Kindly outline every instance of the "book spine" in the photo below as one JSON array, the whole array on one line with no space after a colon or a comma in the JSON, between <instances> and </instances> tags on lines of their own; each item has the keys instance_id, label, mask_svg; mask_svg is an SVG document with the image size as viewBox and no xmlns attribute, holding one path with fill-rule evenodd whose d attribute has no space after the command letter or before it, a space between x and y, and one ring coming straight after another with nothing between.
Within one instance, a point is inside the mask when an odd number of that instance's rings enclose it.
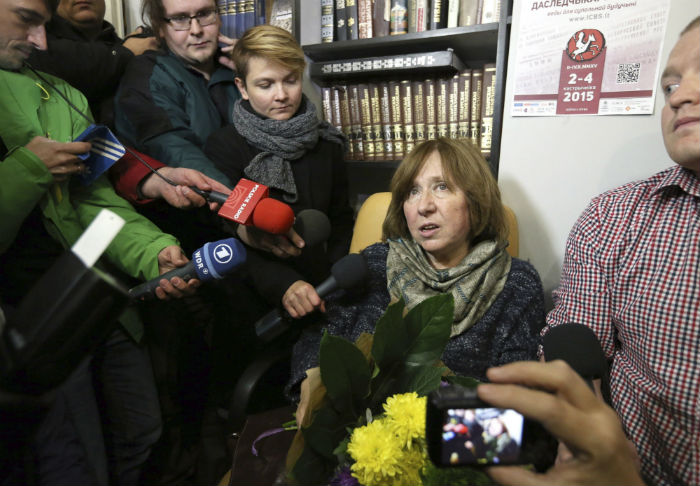
<instances>
[{"instance_id":1,"label":"book spine","mask_svg":"<svg viewBox=\"0 0 700 486\"><path fill-rule=\"evenodd\" d=\"M362 137L363 159L367 161L375 161L375 156L373 134L372 126L370 93L368 84L362 83L358 85L360 105L360 113Z\"/></svg>"},{"instance_id":2,"label":"book spine","mask_svg":"<svg viewBox=\"0 0 700 486\"><path fill-rule=\"evenodd\" d=\"M446 27L449 28L457 27L458 25L459 8L460 0L448 0L448 8L447 23Z\"/></svg>"},{"instance_id":3,"label":"book spine","mask_svg":"<svg viewBox=\"0 0 700 486\"><path fill-rule=\"evenodd\" d=\"M458 26L468 26L478 24L480 19L476 17L479 0L461 0L459 8L459 15Z\"/></svg>"},{"instance_id":4,"label":"book spine","mask_svg":"<svg viewBox=\"0 0 700 486\"><path fill-rule=\"evenodd\" d=\"M352 160L356 158L352 141L353 137L352 126L350 112L349 99L347 87L343 86L339 86L335 88L338 93L340 108L340 114L342 131L348 142L348 150L345 157L349 160Z\"/></svg>"},{"instance_id":5,"label":"book spine","mask_svg":"<svg viewBox=\"0 0 700 486\"><path fill-rule=\"evenodd\" d=\"M373 31L374 37L383 37L389 35L389 25L391 6L390 0L374 0L373 5Z\"/></svg>"},{"instance_id":6,"label":"book spine","mask_svg":"<svg viewBox=\"0 0 700 486\"><path fill-rule=\"evenodd\" d=\"M243 32L247 31L250 28L255 26L255 0L244 0L244 5Z\"/></svg>"},{"instance_id":7,"label":"book spine","mask_svg":"<svg viewBox=\"0 0 700 486\"><path fill-rule=\"evenodd\" d=\"M333 0L321 0L321 43L329 43L334 41L334 4Z\"/></svg>"},{"instance_id":8,"label":"book spine","mask_svg":"<svg viewBox=\"0 0 700 486\"><path fill-rule=\"evenodd\" d=\"M266 23L266 5L265 7L266 1L264 0L255 0L255 11L256 25L262 25Z\"/></svg>"},{"instance_id":9,"label":"book spine","mask_svg":"<svg viewBox=\"0 0 700 486\"><path fill-rule=\"evenodd\" d=\"M478 149L480 142L481 112L481 98L483 75L483 69L474 69L472 73L471 91L470 98L470 126L469 139Z\"/></svg>"},{"instance_id":10,"label":"book spine","mask_svg":"<svg viewBox=\"0 0 700 486\"><path fill-rule=\"evenodd\" d=\"M480 145L482 154L486 157L490 156L492 141L493 124L496 82L496 68L495 64L486 64L484 67L484 72L482 88L481 124Z\"/></svg>"},{"instance_id":11,"label":"book spine","mask_svg":"<svg viewBox=\"0 0 700 486\"><path fill-rule=\"evenodd\" d=\"M444 78L439 78L436 84L436 111L437 133L437 137L448 137L448 102L449 80Z\"/></svg>"},{"instance_id":12,"label":"book spine","mask_svg":"<svg viewBox=\"0 0 700 486\"><path fill-rule=\"evenodd\" d=\"M416 24L417 6L418 0L407 0L407 32L412 33L416 32Z\"/></svg>"},{"instance_id":13,"label":"book spine","mask_svg":"<svg viewBox=\"0 0 700 486\"><path fill-rule=\"evenodd\" d=\"M348 93L352 132L353 153L355 160L362 160L364 156L362 137L362 132L360 108L359 90L357 84L348 85L349 92Z\"/></svg>"},{"instance_id":14,"label":"book spine","mask_svg":"<svg viewBox=\"0 0 700 486\"><path fill-rule=\"evenodd\" d=\"M458 138L465 139L469 139L470 121L470 104L471 82L471 69L460 71L459 78L459 118L458 127L459 133Z\"/></svg>"},{"instance_id":15,"label":"book spine","mask_svg":"<svg viewBox=\"0 0 700 486\"><path fill-rule=\"evenodd\" d=\"M413 118L415 130L415 144L417 145L426 140L425 108L425 102L424 83L420 81L412 81L412 95L413 101L412 105L413 109Z\"/></svg>"},{"instance_id":16,"label":"book spine","mask_svg":"<svg viewBox=\"0 0 700 486\"><path fill-rule=\"evenodd\" d=\"M417 4L416 15L416 32L423 32L428 30L429 22L429 0L416 0Z\"/></svg>"},{"instance_id":17,"label":"book spine","mask_svg":"<svg viewBox=\"0 0 700 486\"><path fill-rule=\"evenodd\" d=\"M379 86L380 92L380 111L381 115L382 137L384 144L384 150L385 160L394 160L393 145L393 132L390 95L389 86L387 82L381 82Z\"/></svg>"},{"instance_id":18,"label":"book spine","mask_svg":"<svg viewBox=\"0 0 700 486\"><path fill-rule=\"evenodd\" d=\"M236 15L235 20L236 24L235 29L236 34L236 38L240 38L245 31L245 16L246 0L236 0Z\"/></svg>"},{"instance_id":19,"label":"book spine","mask_svg":"<svg viewBox=\"0 0 700 486\"><path fill-rule=\"evenodd\" d=\"M344 41L348 39L347 26L346 10L345 5L345 0L335 0L335 40L340 41Z\"/></svg>"},{"instance_id":20,"label":"book spine","mask_svg":"<svg viewBox=\"0 0 700 486\"><path fill-rule=\"evenodd\" d=\"M356 0L358 4L358 38L362 39L373 38L372 25L372 13L373 9L372 4L372 0Z\"/></svg>"},{"instance_id":21,"label":"book spine","mask_svg":"<svg viewBox=\"0 0 700 486\"><path fill-rule=\"evenodd\" d=\"M448 100L448 138L455 139L459 138L459 109L460 105L459 101L460 97L459 84L459 74L455 74L449 81Z\"/></svg>"},{"instance_id":22,"label":"book spine","mask_svg":"<svg viewBox=\"0 0 700 486\"><path fill-rule=\"evenodd\" d=\"M375 160L380 161L387 160L384 151L383 133L382 124L380 91L378 83L370 83L369 86L370 106L372 133L372 139L374 143L374 150Z\"/></svg>"},{"instance_id":23,"label":"book spine","mask_svg":"<svg viewBox=\"0 0 700 486\"><path fill-rule=\"evenodd\" d=\"M332 88L328 87L321 87L322 103L322 109L323 119L330 124L333 125L333 121L332 110L333 110L331 96Z\"/></svg>"},{"instance_id":24,"label":"book spine","mask_svg":"<svg viewBox=\"0 0 700 486\"><path fill-rule=\"evenodd\" d=\"M406 0L392 0L390 16L390 35L399 35L407 33L407 5Z\"/></svg>"},{"instance_id":25,"label":"book spine","mask_svg":"<svg viewBox=\"0 0 700 486\"><path fill-rule=\"evenodd\" d=\"M329 88L330 94L331 116L331 120L329 123L337 129L342 133L343 130L340 103L340 90L333 88Z\"/></svg>"},{"instance_id":26,"label":"book spine","mask_svg":"<svg viewBox=\"0 0 700 486\"><path fill-rule=\"evenodd\" d=\"M500 0L483 0L482 6L481 17L481 22L482 24L495 22L499 22L500 10Z\"/></svg>"},{"instance_id":27,"label":"book spine","mask_svg":"<svg viewBox=\"0 0 700 486\"><path fill-rule=\"evenodd\" d=\"M424 81L425 101L425 112L426 134L426 139L432 140L437 138L436 109L436 88L434 79L429 78Z\"/></svg>"},{"instance_id":28,"label":"book spine","mask_svg":"<svg viewBox=\"0 0 700 486\"><path fill-rule=\"evenodd\" d=\"M389 85L393 134L393 152L395 160L402 160L405 154L404 149L404 140L403 123L400 87L399 83L395 81L389 81Z\"/></svg>"},{"instance_id":29,"label":"book spine","mask_svg":"<svg viewBox=\"0 0 700 486\"><path fill-rule=\"evenodd\" d=\"M400 87L401 105L403 118L404 132L404 152L406 156L412 151L415 146L415 129L413 115L413 107L412 86L410 80L403 80L399 82Z\"/></svg>"},{"instance_id":30,"label":"book spine","mask_svg":"<svg viewBox=\"0 0 700 486\"><path fill-rule=\"evenodd\" d=\"M230 35L228 24L228 15L227 0L217 0L217 12L219 16L221 24L220 30L223 35L230 37L229 33Z\"/></svg>"},{"instance_id":31,"label":"book spine","mask_svg":"<svg viewBox=\"0 0 700 486\"><path fill-rule=\"evenodd\" d=\"M346 17L347 31L348 31L347 36L348 40L358 39L358 9L357 0L345 0Z\"/></svg>"},{"instance_id":32,"label":"book spine","mask_svg":"<svg viewBox=\"0 0 700 486\"><path fill-rule=\"evenodd\" d=\"M238 33L236 30L237 24L236 20L237 14L237 0L227 0L227 27L228 37L234 38L238 38Z\"/></svg>"},{"instance_id":33,"label":"book spine","mask_svg":"<svg viewBox=\"0 0 700 486\"><path fill-rule=\"evenodd\" d=\"M447 26L447 0L431 0L430 13L430 19L429 30L434 30L444 28Z\"/></svg>"}]
</instances>

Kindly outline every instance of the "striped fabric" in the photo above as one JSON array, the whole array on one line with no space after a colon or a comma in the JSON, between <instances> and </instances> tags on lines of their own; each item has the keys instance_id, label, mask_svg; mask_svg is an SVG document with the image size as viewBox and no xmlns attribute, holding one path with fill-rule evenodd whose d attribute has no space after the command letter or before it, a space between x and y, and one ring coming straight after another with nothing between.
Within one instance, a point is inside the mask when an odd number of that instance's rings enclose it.
<instances>
[{"instance_id":1,"label":"striped fabric","mask_svg":"<svg viewBox=\"0 0 700 486\"><path fill-rule=\"evenodd\" d=\"M667 485L700 485L700 180L691 172L676 165L644 181L625 185L595 198L577 221L568 238L560 288L554 292L555 308L548 316L543 335L553 326L569 322L586 324L595 331L607 356L612 360L611 381L613 404L621 418L629 438L635 443L641 459L642 472L649 483Z\"/></svg>"}]
</instances>

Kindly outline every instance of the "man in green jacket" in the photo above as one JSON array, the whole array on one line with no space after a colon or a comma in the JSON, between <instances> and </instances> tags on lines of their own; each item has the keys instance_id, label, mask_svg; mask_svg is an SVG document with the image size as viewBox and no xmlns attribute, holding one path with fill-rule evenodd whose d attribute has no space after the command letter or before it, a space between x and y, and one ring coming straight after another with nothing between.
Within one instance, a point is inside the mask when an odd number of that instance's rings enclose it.
<instances>
[{"instance_id":1,"label":"man in green jacket","mask_svg":"<svg viewBox=\"0 0 700 486\"><path fill-rule=\"evenodd\" d=\"M11 311L56 257L72 245L102 208L110 209L127 222L106 250L106 257L100 263L137 279L151 279L188 261L174 237L163 233L116 194L104 175L86 187L73 177L85 169L78 155L90 150L90 143L72 141L89 125L56 91L63 93L81 112L90 113L85 98L65 82L47 75L39 76L21 65L34 48L46 49L44 23L49 19L49 10L43 0L0 0L0 195L0 297L3 307ZM160 433L160 414L147 352L138 342L142 333L141 322L131 311L120 318L129 335L120 327L101 344L90 362L85 362L56 393L55 400L34 440L39 484L108 484L108 473L115 484L137 484L143 464ZM157 293L159 298L176 297L193 292L200 282L174 278L170 281L163 279ZM104 431L110 446L105 453L100 421L108 425ZM100 391L100 409L92 384L93 374Z\"/></svg>"}]
</instances>

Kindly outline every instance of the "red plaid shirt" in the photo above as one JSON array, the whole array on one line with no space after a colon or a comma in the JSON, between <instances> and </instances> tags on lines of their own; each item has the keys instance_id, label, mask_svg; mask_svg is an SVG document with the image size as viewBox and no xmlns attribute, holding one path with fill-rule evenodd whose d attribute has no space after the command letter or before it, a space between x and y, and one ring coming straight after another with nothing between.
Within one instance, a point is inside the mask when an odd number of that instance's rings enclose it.
<instances>
[{"instance_id":1,"label":"red plaid shirt","mask_svg":"<svg viewBox=\"0 0 700 486\"><path fill-rule=\"evenodd\" d=\"M568 238L560 286L554 293L555 309L549 313L543 335L552 326L569 322L586 324L595 331L607 356L611 359L611 387L614 406L622 420L628 437L635 443L641 459L643 475L653 484L700 485L700 180L691 172L677 165L643 181L628 184L595 198L578 220Z\"/></svg>"}]
</instances>

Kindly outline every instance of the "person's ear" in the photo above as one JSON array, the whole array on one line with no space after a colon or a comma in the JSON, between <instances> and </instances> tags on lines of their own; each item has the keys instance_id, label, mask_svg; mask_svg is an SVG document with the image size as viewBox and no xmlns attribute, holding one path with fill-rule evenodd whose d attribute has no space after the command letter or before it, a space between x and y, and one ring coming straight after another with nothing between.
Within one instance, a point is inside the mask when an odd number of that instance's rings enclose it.
<instances>
[{"instance_id":1,"label":"person's ear","mask_svg":"<svg viewBox=\"0 0 700 486\"><path fill-rule=\"evenodd\" d=\"M235 77L235 82L244 100L249 100L249 98L248 94L246 90L245 83L240 77Z\"/></svg>"}]
</instances>

